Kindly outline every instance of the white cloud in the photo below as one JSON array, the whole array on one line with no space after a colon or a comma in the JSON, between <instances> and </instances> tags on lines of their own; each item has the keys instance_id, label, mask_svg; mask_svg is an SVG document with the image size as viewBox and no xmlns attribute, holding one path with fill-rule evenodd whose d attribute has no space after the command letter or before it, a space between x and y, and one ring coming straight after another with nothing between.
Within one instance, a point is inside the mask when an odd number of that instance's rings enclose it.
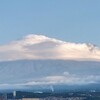
<instances>
[{"instance_id":1,"label":"white cloud","mask_svg":"<svg viewBox=\"0 0 100 100\"><path fill-rule=\"evenodd\" d=\"M53 85L57 84L55 85L59 84L74 85L84 85L96 83L100 83L100 75L84 75L82 76L74 74L68 72L64 72L64 73L61 74L63 75L57 75L45 76L41 78L36 78L30 81L29 81L22 83L17 83L19 82L10 84L9 83L1 84L0 85L1 90L3 87L3 89L6 88L4 89L11 88L15 88L13 87L20 88L24 86L26 86L24 88L27 86L42 85Z\"/></svg>"},{"instance_id":2,"label":"white cloud","mask_svg":"<svg viewBox=\"0 0 100 100\"><path fill-rule=\"evenodd\" d=\"M12 41L11 43L5 45L1 45L0 48L0 61L14 60L25 59L64 59L81 60L99 60L100 62L100 48L94 46L90 44L81 44L71 43L63 41L58 40L53 38L49 38L45 36L39 35L35 35L31 34L25 37L20 40L16 41Z\"/></svg>"},{"instance_id":3,"label":"white cloud","mask_svg":"<svg viewBox=\"0 0 100 100\"><path fill-rule=\"evenodd\" d=\"M91 75L83 76L85 75L81 76L77 75L68 73L69 72L64 72L64 74L62 75L56 76L58 75L52 76L50 76L44 77L40 79L31 81L32 82L25 83L28 85L33 85L48 84L60 84L75 85L81 85L85 84L98 83L100 82L100 76L98 75Z\"/></svg>"}]
</instances>

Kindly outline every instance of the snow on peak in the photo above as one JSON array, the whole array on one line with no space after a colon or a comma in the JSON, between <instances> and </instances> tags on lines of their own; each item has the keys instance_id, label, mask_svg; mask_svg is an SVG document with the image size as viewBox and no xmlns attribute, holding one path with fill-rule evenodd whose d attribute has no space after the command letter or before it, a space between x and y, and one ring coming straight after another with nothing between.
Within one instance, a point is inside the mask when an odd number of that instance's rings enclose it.
<instances>
[{"instance_id":1,"label":"snow on peak","mask_svg":"<svg viewBox=\"0 0 100 100\"><path fill-rule=\"evenodd\" d=\"M55 39L56 38L51 38L41 35L36 35L30 34L24 37L20 40L14 41L9 44L1 46L0 47L0 61L11 60L28 59L63 59L80 60L80 59L83 60L100 60L100 49L89 43L90 44L82 43L84 44L78 43L79 44L67 42Z\"/></svg>"},{"instance_id":2,"label":"snow on peak","mask_svg":"<svg viewBox=\"0 0 100 100\"><path fill-rule=\"evenodd\" d=\"M30 39L36 38L37 40L37 38L40 39L47 39L49 38L43 35L38 35L30 34L28 35L23 38Z\"/></svg>"},{"instance_id":3,"label":"snow on peak","mask_svg":"<svg viewBox=\"0 0 100 100\"><path fill-rule=\"evenodd\" d=\"M64 43L64 42L56 39L47 37L43 35L38 35L30 34L26 36L22 38L22 39L18 41L14 41L13 43L15 44L16 42L16 44L29 45L40 43L44 42L48 42L49 40L49 42L60 43Z\"/></svg>"},{"instance_id":4,"label":"snow on peak","mask_svg":"<svg viewBox=\"0 0 100 100\"><path fill-rule=\"evenodd\" d=\"M48 39L48 37L41 35L35 35L31 34L29 35L24 37L23 40L26 41L30 42L30 44L33 40L33 43L39 41L49 40Z\"/></svg>"}]
</instances>

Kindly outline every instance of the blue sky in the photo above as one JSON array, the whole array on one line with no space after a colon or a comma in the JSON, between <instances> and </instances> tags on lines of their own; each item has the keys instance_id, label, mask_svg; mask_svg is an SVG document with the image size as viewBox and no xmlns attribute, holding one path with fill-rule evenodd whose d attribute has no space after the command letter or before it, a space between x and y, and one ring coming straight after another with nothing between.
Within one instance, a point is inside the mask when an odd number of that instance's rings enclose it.
<instances>
[{"instance_id":1,"label":"blue sky","mask_svg":"<svg viewBox=\"0 0 100 100\"><path fill-rule=\"evenodd\" d=\"M18 39L26 35L31 33L36 34L42 34L47 36L57 38L66 41L80 43L84 43L84 42L88 43L92 43L97 45L100 46L100 0L0 0L0 44L4 44L10 42L10 41Z\"/></svg>"}]
</instances>

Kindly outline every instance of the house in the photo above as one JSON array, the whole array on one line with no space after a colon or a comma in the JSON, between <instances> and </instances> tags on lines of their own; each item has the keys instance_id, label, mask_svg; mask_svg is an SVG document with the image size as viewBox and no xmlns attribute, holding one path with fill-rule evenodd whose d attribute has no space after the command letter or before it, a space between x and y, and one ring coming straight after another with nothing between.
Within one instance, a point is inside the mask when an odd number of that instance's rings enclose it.
<instances>
[{"instance_id":1,"label":"house","mask_svg":"<svg viewBox=\"0 0 100 100\"><path fill-rule=\"evenodd\" d=\"M41 100L38 98L22 98L22 100Z\"/></svg>"}]
</instances>

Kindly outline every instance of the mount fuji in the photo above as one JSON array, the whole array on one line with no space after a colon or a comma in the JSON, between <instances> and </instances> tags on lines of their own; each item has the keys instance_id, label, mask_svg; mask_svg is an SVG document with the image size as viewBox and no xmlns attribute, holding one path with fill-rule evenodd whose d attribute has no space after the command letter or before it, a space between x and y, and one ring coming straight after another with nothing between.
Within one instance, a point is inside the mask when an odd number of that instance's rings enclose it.
<instances>
[{"instance_id":1,"label":"mount fuji","mask_svg":"<svg viewBox=\"0 0 100 100\"><path fill-rule=\"evenodd\" d=\"M94 85L94 90L98 83L99 85L100 83L100 48L89 43L90 44L82 43L84 44L79 44L67 42L59 40L53 38L49 38L45 36L41 35L35 35L31 34L27 36L26 36L19 40L10 42L10 43L4 45L0 45L0 88L1 90L6 89L33 89L39 88L43 89L46 88L47 90L48 86L50 87L53 92L53 86L58 86L56 85L63 86L88 86L92 84Z\"/></svg>"}]
</instances>

